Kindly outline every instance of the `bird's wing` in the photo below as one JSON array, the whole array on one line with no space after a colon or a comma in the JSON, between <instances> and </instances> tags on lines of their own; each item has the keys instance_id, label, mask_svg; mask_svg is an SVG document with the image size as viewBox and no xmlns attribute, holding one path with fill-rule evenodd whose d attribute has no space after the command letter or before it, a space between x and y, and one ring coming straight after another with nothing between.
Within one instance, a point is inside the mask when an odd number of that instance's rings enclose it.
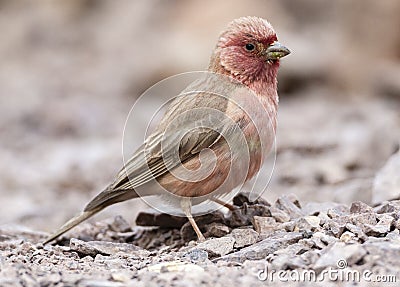
<instances>
[{"instance_id":1,"label":"bird's wing","mask_svg":"<svg viewBox=\"0 0 400 287\"><path fill-rule=\"evenodd\" d=\"M225 134L236 128L233 120L225 115L229 102L227 98L216 95L197 93L189 95L181 95L172 102L157 129L148 137L143 145L135 152L131 158L119 172L114 182L104 191L97 196L86 206L85 211L91 210L100 206L105 206L137 196L132 190L159 177L166 173L171 169L177 166L195 156L205 148L209 148L215 144L221 138L221 134ZM132 194L128 195L129 189Z\"/></svg>"}]
</instances>

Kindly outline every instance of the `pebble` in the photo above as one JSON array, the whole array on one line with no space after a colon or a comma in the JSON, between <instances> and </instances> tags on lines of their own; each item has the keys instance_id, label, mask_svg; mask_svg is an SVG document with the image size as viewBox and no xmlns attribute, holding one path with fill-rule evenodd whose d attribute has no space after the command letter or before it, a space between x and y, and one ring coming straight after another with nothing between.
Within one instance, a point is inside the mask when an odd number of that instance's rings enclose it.
<instances>
[{"instance_id":1,"label":"pebble","mask_svg":"<svg viewBox=\"0 0 400 287\"><path fill-rule=\"evenodd\" d=\"M236 228L235 230L234 228L230 234L235 240L234 247L237 248L241 248L246 246L251 245L257 242L259 235L257 232L250 228Z\"/></svg>"},{"instance_id":2,"label":"pebble","mask_svg":"<svg viewBox=\"0 0 400 287\"><path fill-rule=\"evenodd\" d=\"M281 224L278 224L274 218L270 217L254 216L253 223L253 224L255 231L261 235L268 235L272 233L277 230L281 230Z\"/></svg>"},{"instance_id":3,"label":"pebble","mask_svg":"<svg viewBox=\"0 0 400 287\"><path fill-rule=\"evenodd\" d=\"M235 240L234 238L229 236L224 236L226 237L208 239L205 241L198 244L196 248L204 250L208 252L210 258L215 257L217 257L225 255L233 251Z\"/></svg>"}]
</instances>

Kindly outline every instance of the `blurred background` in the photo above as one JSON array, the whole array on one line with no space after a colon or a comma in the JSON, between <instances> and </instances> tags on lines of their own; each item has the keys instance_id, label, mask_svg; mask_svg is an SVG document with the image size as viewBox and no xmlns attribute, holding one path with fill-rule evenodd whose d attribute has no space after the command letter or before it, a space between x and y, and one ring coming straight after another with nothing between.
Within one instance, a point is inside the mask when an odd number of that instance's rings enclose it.
<instances>
[{"instance_id":1,"label":"blurred background","mask_svg":"<svg viewBox=\"0 0 400 287\"><path fill-rule=\"evenodd\" d=\"M254 15L268 19L274 26L280 41L292 50L292 54L282 61L279 77L280 105L278 135L278 153L276 167L266 198L272 201L282 194L294 192L303 203L311 201L332 201L344 203L360 200L371 203L374 177L390 156L399 149L400 129L400 2L396 0L375 1L369 0L326 0L176 1L110 1L100 0L38 1L0 0L0 204L0 224L18 223L39 230L50 231L81 210L89 199L108 184L122 165L122 133L126 117L136 98L149 87L165 77L188 71L205 69L219 34L232 19L242 16ZM136 200L108 208L97 219L120 214L133 223L137 212L143 205Z\"/></svg>"}]
</instances>

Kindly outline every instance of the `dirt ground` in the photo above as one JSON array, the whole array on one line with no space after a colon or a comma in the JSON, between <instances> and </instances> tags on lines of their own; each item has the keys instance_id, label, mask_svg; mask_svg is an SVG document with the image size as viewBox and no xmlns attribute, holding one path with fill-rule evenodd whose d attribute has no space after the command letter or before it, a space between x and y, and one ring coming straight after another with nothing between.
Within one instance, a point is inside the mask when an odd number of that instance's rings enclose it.
<instances>
[{"instance_id":1,"label":"dirt ground","mask_svg":"<svg viewBox=\"0 0 400 287\"><path fill-rule=\"evenodd\" d=\"M375 275L395 275L400 280L399 202L395 200L400 196L399 161L400 123L400 35L394 27L400 27L399 1L276 1L211 1L112 1L74 0L63 2L43 0L39 2L2 0L0 4L0 135L0 286L205 286L286 284L282 282L258 279L258 272L267 266L275 270L313 270L318 274L329 269L370 271ZM145 215L146 205L138 200L111 207L65 236L53 246L39 244L46 235L82 209L90 199L110 182L123 164L121 148L124 124L131 107L146 89L166 77L207 67L209 55L221 30L233 19L244 15L258 15L271 21L278 33L279 40L292 49L292 54L283 60L279 75L280 104L275 168L263 202L238 202L237 213L215 214L202 220L210 239L204 243L196 243L187 227L178 220L170 227L157 217L153 223L159 228L136 226L136 220L145 217L141 225L149 225ZM344 280L324 280L324 286L350 286L352 282ZM338 267L337 262L343 259L349 268ZM304 287L304 282L291 282ZM364 280L360 286L370 284Z\"/></svg>"}]
</instances>

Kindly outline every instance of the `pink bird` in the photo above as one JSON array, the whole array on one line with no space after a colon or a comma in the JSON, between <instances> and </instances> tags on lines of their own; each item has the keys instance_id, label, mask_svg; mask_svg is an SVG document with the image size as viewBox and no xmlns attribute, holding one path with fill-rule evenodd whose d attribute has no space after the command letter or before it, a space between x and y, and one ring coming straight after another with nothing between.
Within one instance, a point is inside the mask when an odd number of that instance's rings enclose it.
<instances>
[{"instance_id":1,"label":"pink bird","mask_svg":"<svg viewBox=\"0 0 400 287\"><path fill-rule=\"evenodd\" d=\"M50 242L83 221L110 205L130 199L146 196L154 196L180 209L188 218L200 241L205 239L192 216L192 206L209 199L221 204L219 197L230 193L233 189L254 177L259 170L274 141L278 103L277 84L277 75L280 59L290 53L289 49L279 43L275 32L270 23L262 18L254 17L242 17L231 22L219 38L211 58L208 70L209 74L191 84L185 91L197 91L178 95L170 105L157 128L134 153L110 185L87 204L83 212L66 223L56 232L47 238L45 243Z\"/></svg>"}]
</instances>

